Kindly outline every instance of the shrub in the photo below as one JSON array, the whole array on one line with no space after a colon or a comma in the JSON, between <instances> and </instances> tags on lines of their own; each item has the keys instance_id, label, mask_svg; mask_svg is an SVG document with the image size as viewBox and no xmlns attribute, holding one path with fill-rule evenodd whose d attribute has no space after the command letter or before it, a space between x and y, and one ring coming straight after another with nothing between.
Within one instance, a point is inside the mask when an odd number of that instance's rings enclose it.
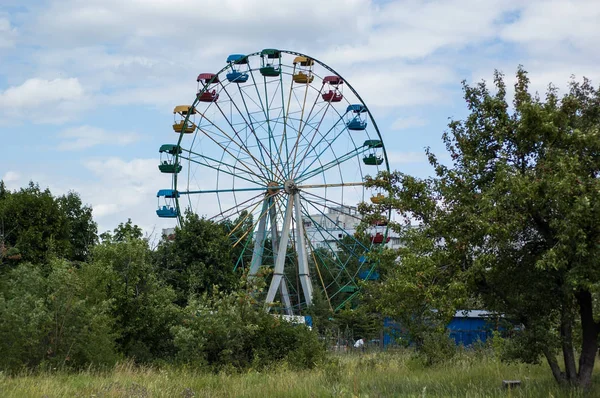
<instances>
[{"instance_id":1,"label":"shrub","mask_svg":"<svg viewBox=\"0 0 600 398\"><path fill-rule=\"evenodd\" d=\"M211 295L205 294L200 298L192 298L184 311L185 315L182 324L173 328L174 342L177 349L179 360L185 363L197 366L204 366L216 371L229 368L240 369L251 368L263 368L277 362L286 360L291 366L298 368L311 368L325 357L325 349L315 332L302 325L294 325L276 316L268 314L258 304L249 291L242 290L231 293L215 292Z\"/></svg>"}]
</instances>

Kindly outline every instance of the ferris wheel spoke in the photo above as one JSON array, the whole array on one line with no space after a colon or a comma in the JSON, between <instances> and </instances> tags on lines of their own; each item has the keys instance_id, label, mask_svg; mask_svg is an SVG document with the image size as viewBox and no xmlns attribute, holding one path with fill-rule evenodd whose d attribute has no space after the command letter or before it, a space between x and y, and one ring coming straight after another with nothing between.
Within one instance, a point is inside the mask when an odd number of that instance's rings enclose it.
<instances>
[{"instance_id":1,"label":"ferris wheel spoke","mask_svg":"<svg viewBox=\"0 0 600 398\"><path fill-rule=\"evenodd\" d=\"M239 157L234 154L225 146L212 137L209 133L204 130L199 128L198 130L204 132L202 133L206 136L217 145L226 153L233 157L234 159L238 159L239 163L247 169L249 173L255 175L259 178L264 181L266 181L262 175L259 177L253 169L249 167L246 163L240 160Z\"/></svg>"},{"instance_id":2,"label":"ferris wheel spoke","mask_svg":"<svg viewBox=\"0 0 600 398\"><path fill-rule=\"evenodd\" d=\"M266 170L271 173L271 178L274 179L277 173L277 177L283 179L283 174L278 165L278 164L272 156L272 147L270 137L268 139L269 148L267 148L261 139L257 135L257 124L253 121L254 117L248 107L248 102L246 98L245 90L238 86L238 88L248 119L249 120L245 123L250 125L252 133L256 140L258 145L262 148L269 159L271 168ZM256 106L261 109L261 113L266 117L266 113L264 111L261 98L257 88L254 84L260 102L260 106L250 95L248 98ZM259 122L258 125L261 129L269 134L268 130L261 126L262 123ZM254 82L254 77L252 73L251 74Z\"/></svg>"},{"instance_id":3,"label":"ferris wheel spoke","mask_svg":"<svg viewBox=\"0 0 600 398\"><path fill-rule=\"evenodd\" d=\"M292 168L289 175L293 175L296 167L296 162L300 140L303 135L304 131L306 127L310 123L312 113L319 99L322 92L323 87L322 85L317 94L307 117L307 120L302 124L303 115L301 115L300 122L300 127L298 133L297 139L293 147L294 154L292 162ZM321 118L318 125L316 126L315 130L318 130L326 114L326 107ZM306 96L308 89L308 83L307 85L304 101L306 101ZM309 142L309 148L312 142ZM304 105L303 110L304 112Z\"/></svg>"},{"instance_id":4,"label":"ferris wheel spoke","mask_svg":"<svg viewBox=\"0 0 600 398\"><path fill-rule=\"evenodd\" d=\"M341 244L337 237L334 236L325 228L313 218L309 214L304 205L305 215L317 228L316 228L322 240L334 256L335 256L336 264L339 268L338 272L339 271L343 272L347 276L349 280L353 280L353 276L347 270L346 266L353 257L349 257L346 263L342 263L339 258L336 254L339 250L339 248L333 248L330 243L330 241L334 241L338 244ZM340 284L339 280L342 274L338 273L338 277L334 276L334 281L341 289L344 285ZM329 239L325 234L321 231L326 231L329 236ZM334 294L331 298L333 298Z\"/></svg>"},{"instance_id":5,"label":"ferris wheel spoke","mask_svg":"<svg viewBox=\"0 0 600 398\"><path fill-rule=\"evenodd\" d=\"M302 190L303 195L309 195L313 196L319 200L324 202L320 202L322 206L328 209L337 211L341 214L354 218L358 222L362 221L362 218L358 216L351 213L346 213L340 210L348 206L324 197L315 194L305 190ZM364 183L355 183L349 185L364 185ZM331 206L325 203L330 203L336 206L335 207Z\"/></svg>"},{"instance_id":6,"label":"ferris wheel spoke","mask_svg":"<svg viewBox=\"0 0 600 398\"><path fill-rule=\"evenodd\" d=\"M268 136L269 148L269 153L273 153L273 145L277 149L276 143L272 135L272 131L270 125L269 115L268 108L268 100L266 79L267 78L263 77L265 93L265 99L266 103L264 105L252 68L250 74L255 90L257 96L260 103L260 108L265 118L267 125L266 131ZM284 175L283 170L279 169L279 165L283 166L283 163L280 152L277 152L277 156L279 163L271 157L272 162L271 165L271 170L278 169L282 177Z\"/></svg>"},{"instance_id":7,"label":"ferris wheel spoke","mask_svg":"<svg viewBox=\"0 0 600 398\"><path fill-rule=\"evenodd\" d=\"M261 171L261 166L266 170L266 166L259 161L254 155L245 149L244 146L239 143L230 136L222 129L200 112L196 110L201 116L213 126L225 137L232 143L233 143L237 146L243 151L251 158L261 174L265 180L269 180ZM223 144L214 139L212 135L204 129L198 126L198 130L200 131L229 154L235 158L235 156L224 147ZM249 171L252 171L245 163L241 162Z\"/></svg>"},{"instance_id":8,"label":"ferris wheel spoke","mask_svg":"<svg viewBox=\"0 0 600 398\"><path fill-rule=\"evenodd\" d=\"M250 150L243 139L240 136L238 132L234 127L231 122L222 109L217 103L216 105L220 112L227 122L232 130L239 141L235 141L241 143L240 148L240 150L242 150L246 153L254 160L256 165L259 169L261 171L261 175L266 179L268 180L269 179L262 171L256 162L257 160L252 154ZM264 159L262 163L260 164L264 166ZM260 153L261 153L262 156L262 150Z\"/></svg>"},{"instance_id":9,"label":"ferris wheel spoke","mask_svg":"<svg viewBox=\"0 0 600 398\"><path fill-rule=\"evenodd\" d=\"M320 283L323 288L323 291L326 297L326 299L330 309L333 311L333 307L332 307L330 298L327 290L329 286L326 285L323 279L319 265L315 254L320 255L316 251L314 246L308 236L305 228L304 233L305 240L310 249L310 253L312 256L313 261L315 265L315 269L319 278ZM331 277L335 282L335 278L329 269L325 266ZM322 263L325 265L325 262Z\"/></svg>"},{"instance_id":10,"label":"ferris wheel spoke","mask_svg":"<svg viewBox=\"0 0 600 398\"><path fill-rule=\"evenodd\" d=\"M265 191L273 189L283 189L283 186L279 187L265 186L266 187L244 188L227 188L208 190L199 190L191 191L193 190L185 191L178 191L179 195L191 194L224 193L244 192L255 191Z\"/></svg>"},{"instance_id":11,"label":"ferris wheel spoke","mask_svg":"<svg viewBox=\"0 0 600 398\"><path fill-rule=\"evenodd\" d=\"M314 161L297 177L294 179L299 183L324 172L347 161L352 158L361 154L369 150L369 147L359 147L345 154L340 157L333 160L315 169L308 171L308 168L314 164ZM322 155L320 155L315 159L317 159Z\"/></svg>"},{"instance_id":12,"label":"ferris wheel spoke","mask_svg":"<svg viewBox=\"0 0 600 398\"><path fill-rule=\"evenodd\" d=\"M237 85L246 113L248 116L248 120L244 115L237 104L232 97L224 85L223 90L229 98L231 102L237 111L239 115L243 121L249 128L255 140L260 153L262 162L267 165L265 154L273 164L273 160L271 155L262 142L258 137L247 107L246 100L244 96L243 91L239 85ZM270 177L272 180L273 176Z\"/></svg>"},{"instance_id":13,"label":"ferris wheel spoke","mask_svg":"<svg viewBox=\"0 0 600 398\"><path fill-rule=\"evenodd\" d=\"M283 120L283 131L279 148L279 151L281 154L284 141L286 146L285 151L286 157L287 175L290 176L289 161L289 153L288 149L287 136L288 120L291 102L294 81L290 79L290 85L288 98L287 105L284 100L283 83L283 74L280 74L281 97L282 105L282 109L284 109ZM292 73L295 73L296 66L294 63L294 68Z\"/></svg>"},{"instance_id":14,"label":"ferris wheel spoke","mask_svg":"<svg viewBox=\"0 0 600 398\"><path fill-rule=\"evenodd\" d=\"M304 196L303 198L306 203L308 203L316 210L325 218L332 223L333 226L338 224L325 213L312 201L308 199ZM358 240L351 234L347 232L344 228L340 228L343 232L344 235L352 239L355 245L357 244L367 251L370 249ZM354 255L359 256L355 252L347 247L344 243L343 246L347 248ZM328 232L333 238L333 236L328 230Z\"/></svg>"},{"instance_id":15,"label":"ferris wheel spoke","mask_svg":"<svg viewBox=\"0 0 600 398\"><path fill-rule=\"evenodd\" d=\"M266 210L265 208L261 213L258 219L252 226L252 228L248 229L243 236L236 241L233 245L233 247L236 247L239 242L246 237L249 233L254 231L256 227L266 216L269 209L268 206ZM261 202L257 202L255 206L248 214L252 214L257 207L259 206ZM241 220L235 228L236 229L244 222L242 221Z\"/></svg>"},{"instance_id":16,"label":"ferris wheel spoke","mask_svg":"<svg viewBox=\"0 0 600 398\"><path fill-rule=\"evenodd\" d=\"M211 221L215 221L225 219L241 213L249 208L255 204L254 200L260 200L264 195L261 191L261 193L229 208L207 219L207 220ZM243 207L242 206L247 204L247 206Z\"/></svg>"},{"instance_id":17,"label":"ferris wheel spoke","mask_svg":"<svg viewBox=\"0 0 600 398\"><path fill-rule=\"evenodd\" d=\"M319 157L316 152L316 148L322 143L330 132L334 131L337 126L343 119L343 114L328 130L325 134L321 134L321 138L315 145L311 145L315 138L318 133L320 133L319 129L315 129L315 131L306 150L300 159L307 159L309 154L313 152L315 153L315 160ZM330 147L347 129L345 125L338 134L334 138L331 142L327 142L327 146L326 149ZM314 160L305 170L314 164Z\"/></svg>"},{"instance_id":18,"label":"ferris wheel spoke","mask_svg":"<svg viewBox=\"0 0 600 398\"><path fill-rule=\"evenodd\" d=\"M203 162L197 159L180 155L180 159L188 160L190 162L213 169L219 172L221 172L246 181L256 185L262 185L261 183L251 179L238 174L242 172L250 174L250 176L255 176L255 174L244 171L236 167L209 157L199 154L195 154L204 159L210 160L229 168L234 170L233 171L229 171L208 163L209 162Z\"/></svg>"}]
</instances>

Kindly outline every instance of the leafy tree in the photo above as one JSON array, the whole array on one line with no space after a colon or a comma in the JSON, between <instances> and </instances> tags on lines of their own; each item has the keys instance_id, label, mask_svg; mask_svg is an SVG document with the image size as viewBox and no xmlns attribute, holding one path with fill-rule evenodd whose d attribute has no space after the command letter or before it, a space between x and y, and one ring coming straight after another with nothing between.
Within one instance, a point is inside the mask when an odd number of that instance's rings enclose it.
<instances>
[{"instance_id":1,"label":"leafy tree","mask_svg":"<svg viewBox=\"0 0 600 398\"><path fill-rule=\"evenodd\" d=\"M117 343L119 350L127 356L141 362L146 362L160 358L164 359L172 355L174 351L170 329L179 320L179 309L174 303L176 296L172 288L161 281L157 274L152 255L146 240L141 238L141 229L129 220L126 224L121 223L108 238L106 233L102 243L96 246L93 252L93 265L104 271L104 292L112 301L111 311L116 320Z\"/></svg>"},{"instance_id":2,"label":"leafy tree","mask_svg":"<svg viewBox=\"0 0 600 398\"><path fill-rule=\"evenodd\" d=\"M57 198L52 195L49 189L41 190L39 186L31 181L27 188L23 188L18 191L12 192L7 191L3 185L0 197L0 245L6 250L13 249L13 253L7 253L0 258L0 262L13 259L28 261L38 264L47 262L54 257L77 261L85 261L90 249L97 242L97 229L92 217L91 208L83 205L78 195L72 192Z\"/></svg>"},{"instance_id":3,"label":"leafy tree","mask_svg":"<svg viewBox=\"0 0 600 398\"><path fill-rule=\"evenodd\" d=\"M37 367L45 364L55 367L81 368L91 364L100 365L111 365L117 360L114 347L113 318L110 314L110 303L105 296L97 294L101 271L84 264L79 268L75 268L66 262L54 260L47 278L40 267L24 262L8 272L0 282L0 349L3 354L0 358L0 369L15 371L25 367Z\"/></svg>"},{"instance_id":4,"label":"leafy tree","mask_svg":"<svg viewBox=\"0 0 600 398\"><path fill-rule=\"evenodd\" d=\"M493 91L483 82L473 86L463 85L466 103L470 113L464 121L451 121L443 139L450 156L450 165L445 164L428 149L427 154L436 174L433 178L419 179L398 172L381 175L369 184L390 190L394 196L382 206L364 205L362 210L373 213L391 207L422 225L417 229L395 224L407 247L385 258L390 269L396 256L400 255L400 264L387 275L387 280L371 292L373 299L383 310L414 294L410 310L420 307L432 316L434 307L440 315L453 313L454 306L465 306L465 296L482 304L486 309L499 312L523 327L512 342L514 353L522 360L536 362L544 355L557 382L586 387L590 385L598 342L600 324L594 316L594 292L600 280L600 180L600 93L589 81L571 82L569 92L561 98L551 84L543 99L528 92L529 80L525 71L519 67L513 103L509 104L503 75L496 71ZM564 360L562 369L556 356L560 351ZM581 345L575 349L575 336L581 336Z\"/></svg>"},{"instance_id":5,"label":"leafy tree","mask_svg":"<svg viewBox=\"0 0 600 398\"><path fill-rule=\"evenodd\" d=\"M66 194L57 198L60 210L65 214L70 245L70 252L65 256L69 259L76 261L87 261L91 248L96 244L98 239L97 232L97 224L93 221L92 212L92 208L88 206L84 206L79 195L73 191Z\"/></svg>"},{"instance_id":6,"label":"leafy tree","mask_svg":"<svg viewBox=\"0 0 600 398\"><path fill-rule=\"evenodd\" d=\"M231 244L224 229L220 225L191 213L187 213L183 225L175 229L175 237L173 241L163 240L157 249L156 256L160 277L173 287L177 295L177 304L185 305L189 296L193 294L199 295L212 289L215 285L225 291L231 290L236 285L238 276L234 273L231 252Z\"/></svg>"}]
</instances>

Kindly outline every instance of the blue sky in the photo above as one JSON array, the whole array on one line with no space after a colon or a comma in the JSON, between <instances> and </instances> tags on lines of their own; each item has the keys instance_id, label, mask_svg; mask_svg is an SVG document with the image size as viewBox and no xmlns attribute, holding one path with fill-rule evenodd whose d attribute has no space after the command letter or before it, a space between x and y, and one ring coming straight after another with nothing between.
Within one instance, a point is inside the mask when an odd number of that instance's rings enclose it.
<instances>
[{"instance_id":1,"label":"blue sky","mask_svg":"<svg viewBox=\"0 0 600 398\"><path fill-rule=\"evenodd\" d=\"M465 114L460 81L491 80L494 68L504 72L510 85L519 63L529 70L533 89L543 92L549 81L564 89L572 75L599 81L600 1L495 0L397 1L333 0L280 1L238 0L59 0L33 1L1 0L0 13L0 176L12 190L34 181L58 194L75 189L92 208L101 232L131 218L149 233L173 223L155 218L156 190L169 185L168 177L157 172L158 146L172 140L172 106L193 101L197 73L221 69L229 53L249 53L269 47L293 50L311 55L334 68L351 83L368 105L381 130L393 169L421 176L431 174L422 150L428 145L442 155L441 137L449 118L462 118Z\"/></svg>"}]
</instances>

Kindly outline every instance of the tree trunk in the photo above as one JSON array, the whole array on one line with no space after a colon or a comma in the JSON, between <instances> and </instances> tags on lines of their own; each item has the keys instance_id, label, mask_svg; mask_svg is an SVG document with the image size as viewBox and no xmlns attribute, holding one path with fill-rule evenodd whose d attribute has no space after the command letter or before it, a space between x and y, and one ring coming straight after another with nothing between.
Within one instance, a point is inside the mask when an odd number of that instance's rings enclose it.
<instances>
[{"instance_id":1,"label":"tree trunk","mask_svg":"<svg viewBox=\"0 0 600 398\"><path fill-rule=\"evenodd\" d=\"M586 389L590 387L591 383L596 353L598 349L598 333L600 329L598 324L594 321L593 316L592 297L590 291L580 290L576 295L580 310L582 330L582 346L579 364L579 371L577 379L577 385Z\"/></svg>"},{"instance_id":2,"label":"tree trunk","mask_svg":"<svg viewBox=\"0 0 600 398\"><path fill-rule=\"evenodd\" d=\"M561 370L555 355L546 348L543 351L543 352L551 369L553 375L555 379L558 383L562 385L566 383L565 374Z\"/></svg>"},{"instance_id":3,"label":"tree trunk","mask_svg":"<svg viewBox=\"0 0 600 398\"><path fill-rule=\"evenodd\" d=\"M560 331L562 348L565 367L565 374L567 382L574 384L577 379L577 371L573 343L572 333L573 323L571 310L572 308L569 298L565 298L561 313L561 320Z\"/></svg>"}]
</instances>

